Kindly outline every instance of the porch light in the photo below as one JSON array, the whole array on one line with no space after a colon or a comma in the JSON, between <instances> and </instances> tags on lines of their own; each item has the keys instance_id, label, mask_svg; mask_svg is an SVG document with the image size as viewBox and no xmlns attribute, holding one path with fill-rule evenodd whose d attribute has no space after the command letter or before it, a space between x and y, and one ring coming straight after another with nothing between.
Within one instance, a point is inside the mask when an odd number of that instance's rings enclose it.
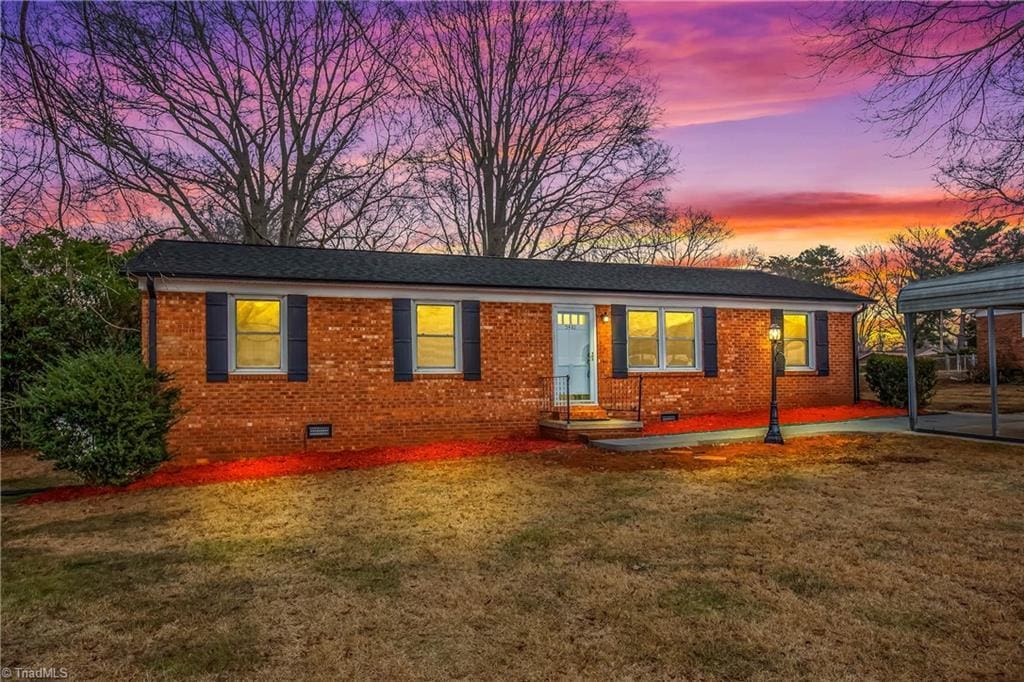
<instances>
[{"instance_id":1,"label":"porch light","mask_svg":"<svg viewBox=\"0 0 1024 682\"><path fill-rule=\"evenodd\" d=\"M778 411L777 392L777 371L780 359L784 362L784 358L780 358L780 350L782 335L782 330L779 325L774 323L769 326L768 335L771 345L771 392L769 426L764 441L765 443L782 445L784 441L780 428Z\"/></svg>"},{"instance_id":2,"label":"porch light","mask_svg":"<svg viewBox=\"0 0 1024 682\"><path fill-rule=\"evenodd\" d=\"M603 323L607 323L611 320L609 314L606 313L601 316L601 320Z\"/></svg>"}]
</instances>

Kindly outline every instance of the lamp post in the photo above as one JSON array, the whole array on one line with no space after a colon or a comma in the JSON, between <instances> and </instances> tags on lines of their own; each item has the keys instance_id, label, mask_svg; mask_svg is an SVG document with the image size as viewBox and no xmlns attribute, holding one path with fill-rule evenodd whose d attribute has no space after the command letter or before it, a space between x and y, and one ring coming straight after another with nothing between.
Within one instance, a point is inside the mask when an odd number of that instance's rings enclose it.
<instances>
[{"instance_id":1,"label":"lamp post","mask_svg":"<svg viewBox=\"0 0 1024 682\"><path fill-rule=\"evenodd\" d=\"M783 444L784 440L779 426L777 395L777 367L782 331L778 324L771 324L768 334L771 345L771 397L769 427L763 442L770 444Z\"/></svg>"}]
</instances>

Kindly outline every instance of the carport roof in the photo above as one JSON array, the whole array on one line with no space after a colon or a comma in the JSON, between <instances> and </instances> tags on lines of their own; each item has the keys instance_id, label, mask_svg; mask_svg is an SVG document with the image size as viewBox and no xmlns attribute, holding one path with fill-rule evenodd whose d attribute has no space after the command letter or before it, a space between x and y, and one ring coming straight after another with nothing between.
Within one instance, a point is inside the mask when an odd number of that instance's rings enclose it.
<instances>
[{"instance_id":1,"label":"carport roof","mask_svg":"<svg viewBox=\"0 0 1024 682\"><path fill-rule=\"evenodd\" d=\"M899 313L915 313L954 309L1024 306L1024 263L1012 263L971 272L914 282L903 288L898 297L897 304Z\"/></svg>"}]
</instances>

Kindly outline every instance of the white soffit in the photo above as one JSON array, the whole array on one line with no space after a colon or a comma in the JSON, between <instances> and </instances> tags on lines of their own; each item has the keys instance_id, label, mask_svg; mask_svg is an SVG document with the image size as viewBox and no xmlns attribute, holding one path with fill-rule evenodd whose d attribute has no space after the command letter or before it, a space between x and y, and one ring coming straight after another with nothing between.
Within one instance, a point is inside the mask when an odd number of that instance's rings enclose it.
<instances>
[{"instance_id":1,"label":"white soffit","mask_svg":"<svg viewBox=\"0 0 1024 682\"><path fill-rule=\"evenodd\" d=\"M193 279L172 277L155 277L154 282L157 292L192 292L223 291L230 294L278 295L303 294L313 297L362 298L377 299L401 298L472 299L487 302L657 306L715 307L741 309L782 309L806 311L855 312L861 307L862 303L813 300L707 296L651 295L616 292L564 291L517 289L428 286L321 284L268 281ZM140 277L139 285L144 291L145 281Z\"/></svg>"}]
</instances>

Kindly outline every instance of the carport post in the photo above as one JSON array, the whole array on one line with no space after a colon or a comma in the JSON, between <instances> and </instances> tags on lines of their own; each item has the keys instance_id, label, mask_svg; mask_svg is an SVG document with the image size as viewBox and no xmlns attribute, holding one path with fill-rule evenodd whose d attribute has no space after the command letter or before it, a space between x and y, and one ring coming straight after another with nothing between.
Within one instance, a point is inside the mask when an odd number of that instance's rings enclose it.
<instances>
[{"instance_id":1,"label":"carport post","mask_svg":"<svg viewBox=\"0 0 1024 682\"><path fill-rule=\"evenodd\" d=\"M915 314L911 313L904 314L907 360L908 388L908 411L910 428L913 432L916 428L918 414L917 401L915 355L916 344L915 339Z\"/></svg>"},{"instance_id":2,"label":"carport post","mask_svg":"<svg viewBox=\"0 0 1024 682\"><path fill-rule=\"evenodd\" d=\"M987 328L988 360L991 396L991 414L992 434L994 438L998 435L998 370L996 364L995 317L995 310L992 306L987 309Z\"/></svg>"}]
</instances>

